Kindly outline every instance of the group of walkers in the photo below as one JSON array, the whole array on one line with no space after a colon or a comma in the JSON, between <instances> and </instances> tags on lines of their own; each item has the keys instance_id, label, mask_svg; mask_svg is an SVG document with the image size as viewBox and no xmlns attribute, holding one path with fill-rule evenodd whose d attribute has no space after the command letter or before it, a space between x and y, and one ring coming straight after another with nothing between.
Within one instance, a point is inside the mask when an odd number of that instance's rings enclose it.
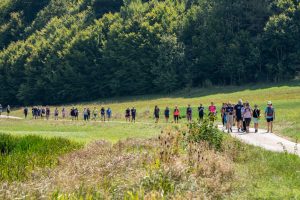
<instances>
[{"instance_id":1,"label":"group of walkers","mask_svg":"<svg viewBox=\"0 0 300 200\"><path fill-rule=\"evenodd\" d=\"M236 124L237 129L240 133L244 132L249 133L249 130L252 119L254 124L255 133L259 132L258 131L259 122L261 117L261 113L260 109L257 104L254 105L254 109L252 109L248 101L247 100L244 104L241 98L236 105L232 104L231 102L225 103L223 103L223 105L221 109L221 116L224 129L225 127L228 133L232 131L232 127ZM273 132L273 122L275 119L275 110L273 106L271 101L268 101L267 106L264 112L264 115L267 122L267 132Z\"/></svg>"},{"instance_id":2,"label":"group of walkers","mask_svg":"<svg viewBox=\"0 0 300 200\"><path fill-rule=\"evenodd\" d=\"M255 104L253 110L248 101L244 102L240 99L237 104L233 104L230 102L223 104L220 110L223 127L223 131L232 132L232 127L236 125L238 132L242 133L244 132L249 133L251 121L253 121L254 125L255 133L257 133L261 114L259 107ZM99 115L101 121L110 121L112 116L112 109L108 107L106 110L103 105L99 111L95 106L92 111L88 108L84 108L82 113L84 121L93 120L97 120ZM62 108L61 111L56 107L53 113L55 120L58 120L60 115L64 120L69 114L72 120L79 120L79 111L76 107L72 107L69 113L65 107ZM273 131L273 120L275 120L275 110L273 106L271 101L269 101L264 111L264 115L267 122L267 129L268 133ZM51 111L49 106L36 106L32 108L32 115L33 119L44 118L49 119L51 115ZM135 107L130 108L128 107L125 111L125 118L126 122L136 122L137 111ZM208 108L208 117L211 121L215 121L217 116L217 108L213 101ZM186 109L185 116L188 122L192 122L193 114L193 109L189 103ZM173 115L174 123L178 123L181 116L180 109L176 106L175 106L172 113ZM198 115L198 120L202 121L205 115L205 108L201 103L197 109ZM153 115L156 123L158 123L160 118L160 108L156 105L154 109ZM164 112L165 122L168 123L171 114L170 107L165 107ZM23 111L26 119L28 115L28 109L26 106ZM7 116L9 116L11 109L9 105L6 108ZM0 116L4 109L0 103Z\"/></svg>"},{"instance_id":3,"label":"group of walkers","mask_svg":"<svg viewBox=\"0 0 300 200\"><path fill-rule=\"evenodd\" d=\"M104 121L107 119L109 121L112 115L112 111L109 107L106 111L104 107L101 108L99 113L96 107L91 111L89 108L84 108L82 114L83 112L83 119L86 121L90 120L92 114L92 119L95 120L98 118L98 114L100 115L100 119ZM69 114L72 120L78 120L79 118L79 112L78 108L72 107L69 113L65 107L62 108L61 111L56 107L53 112L54 119L58 121L60 114L63 119L67 118ZM52 111L51 113L50 107L46 106L47 107L39 106L34 106L32 109L32 118L35 119L42 119L46 118L47 120L50 118ZM28 108L24 107L23 112L26 119L28 115Z\"/></svg>"}]
</instances>

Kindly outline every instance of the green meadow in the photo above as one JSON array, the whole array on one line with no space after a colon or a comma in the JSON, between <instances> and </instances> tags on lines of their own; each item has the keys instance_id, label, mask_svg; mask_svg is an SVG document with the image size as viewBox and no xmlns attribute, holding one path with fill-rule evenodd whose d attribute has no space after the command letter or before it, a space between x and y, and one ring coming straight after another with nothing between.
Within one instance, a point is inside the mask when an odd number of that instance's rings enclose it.
<instances>
[{"instance_id":1,"label":"green meadow","mask_svg":"<svg viewBox=\"0 0 300 200\"><path fill-rule=\"evenodd\" d=\"M163 112L166 106L170 107L171 113L176 104L180 108L182 116L185 116L185 109L189 103L193 108L193 115L195 120L197 117L197 106L201 103L205 106L206 112L210 102L215 102L219 111L223 102L227 102L236 103L240 98L245 101L249 101L251 105L258 104L262 111L265 109L267 101L271 100L275 108L276 113L276 117L274 129L275 133L295 140L300 138L300 81L284 83L276 85L271 85L263 84L257 85L218 87L184 90L168 95L156 95L102 99L92 102L68 104L66 105L51 106L52 114L56 106L61 111L62 107L66 107L69 110L72 106L76 107L82 112L85 107L89 107L92 111L95 106L99 111L102 106L111 108L113 113L113 119L114 123L105 124L91 121L87 123L82 122L82 113L80 114L80 122L71 122L70 119L62 121L57 121L31 120L31 114L29 109L29 116L27 120L15 121L0 120L0 130L1 132L21 135L31 133L47 136L60 136L83 141L90 141L94 139L106 139L113 141L128 137L145 137L152 136L158 133L161 127L165 126L164 121ZM137 122L144 122L147 124L141 124L137 123L133 125L125 124L124 114L127 107L132 108L130 107L135 106L137 110ZM161 117L159 125L155 125L153 118L153 110L155 105L158 105L161 111ZM22 117L22 108L12 111L11 115ZM265 121L262 116L260 127L265 127ZM185 123L186 119L181 119L180 122Z\"/></svg>"},{"instance_id":2,"label":"green meadow","mask_svg":"<svg viewBox=\"0 0 300 200\"><path fill-rule=\"evenodd\" d=\"M52 115L50 120L41 119L33 120L31 115L26 119L15 120L9 119L0 119L1 143L1 172L0 177L3 184L10 183L7 191L23 190L27 192L28 197L38 198L46 191L55 199L99 199L103 198L130 199L144 199L146 194L151 194L151 199L177 198L187 195L191 195L188 188L192 187L190 182L182 177L189 176L193 178L198 177L198 186L204 190L197 190L194 194L204 195L212 199L300 199L300 158L295 155L267 151L260 148L244 144L230 137L225 135L222 146L223 151L218 153L202 147L208 163L201 163L203 169L195 168L190 166L188 171L176 171L179 163L184 167L191 158L185 145L186 141L177 133L185 133L186 129L185 109L189 103L193 108L193 118L197 118L196 108L201 102L206 108L212 100L220 109L222 101L235 103L240 98L252 105L257 104L264 110L267 101L271 100L276 110L275 133L293 140L300 139L300 82L292 82L287 84L269 85L259 85L239 87L217 87L186 90L167 95L124 97L117 99L108 99L91 102L51 106L51 112L57 107L61 110L63 106L69 109L73 106L81 111L86 107L92 108L111 107L113 111L113 118L110 123L91 120L87 122L83 121L81 112L78 122L69 118L54 120ZM169 144L175 149L177 153L172 162L158 157L157 153L166 149L156 140L163 130L170 130L179 141ZM170 123L166 124L163 117L163 110L167 105L172 110L175 105L179 106L182 117L178 125L173 124L170 118ZM136 106L138 113L136 123L125 122L124 115L125 108ZM159 105L161 112L161 120L155 125L153 117L153 109L155 105ZM23 117L22 108L12 110L11 116ZM53 179L59 188L55 191L52 187L47 188L52 182L40 185ZM11 192L17 196L0 196L4 198L13 199L19 197L18 193ZM34 172L40 174L41 180L29 175ZM69 172L65 180L60 180L60 175ZM212 165L216 167L214 175L210 176ZM32 188L35 183L37 188L47 187L38 193L38 189ZM67 181L80 184L76 186L66 184ZM162 194L161 187L168 191L161 196L156 194ZM111 174L104 170L108 164ZM264 127L265 123L262 118L260 126ZM21 190L17 182L23 182ZM100 176L94 174L94 170L98 171ZM108 181L109 176L117 177ZM102 140L99 144L93 142ZM62 190L65 186L69 190ZM46 172L42 169L51 169ZM80 186L80 190L75 189Z\"/></svg>"}]
</instances>

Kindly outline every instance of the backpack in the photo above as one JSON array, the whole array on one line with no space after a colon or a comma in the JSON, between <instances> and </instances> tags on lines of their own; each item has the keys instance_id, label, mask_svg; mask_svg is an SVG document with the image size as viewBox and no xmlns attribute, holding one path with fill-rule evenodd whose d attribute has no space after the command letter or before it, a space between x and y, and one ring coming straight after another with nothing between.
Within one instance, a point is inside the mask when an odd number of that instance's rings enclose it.
<instances>
[{"instance_id":1,"label":"backpack","mask_svg":"<svg viewBox=\"0 0 300 200\"><path fill-rule=\"evenodd\" d=\"M274 112L274 109L270 107L268 107L267 110L267 115L268 117L272 117Z\"/></svg>"}]
</instances>

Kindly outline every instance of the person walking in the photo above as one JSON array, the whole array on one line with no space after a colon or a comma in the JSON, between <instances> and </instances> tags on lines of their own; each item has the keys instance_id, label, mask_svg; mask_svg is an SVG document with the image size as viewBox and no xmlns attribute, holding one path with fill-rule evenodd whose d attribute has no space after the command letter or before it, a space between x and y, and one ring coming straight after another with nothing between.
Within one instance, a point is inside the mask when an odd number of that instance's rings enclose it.
<instances>
[{"instance_id":1,"label":"person walking","mask_svg":"<svg viewBox=\"0 0 300 200\"><path fill-rule=\"evenodd\" d=\"M234 108L230 102L229 101L225 109L225 114L226 120L227 132L229 133L231 132L232 134L233 118L234 112Z\"/></svg>"},{"instance_id":2,"label":"person walking","mask_svg":"<svg viewBox=\"0 0 300 200\"><path fill-rule=\"evenodd\" d=\"M156 105L155 104L154 113L155 123L158 123L159 119L160 110L158 106Z\"/></svg>"},{"instance_id":3,"label":"person walking","mask_svg":"<svg viewBox=\"0 0 300 200\"><path fill-rule=\"evenodd\" d=\"M97 119L98 111L96 107L95 106L92 112L93 118L93 120L96 120Z\"/></svg>"},{"instance_id":4,"label":"person walking","mask_svg":"<svg viewBox=\"0 0 300 200\"><path fill-rule=\"evenodd\" d=\"M274 132L273 131L273 122L275 119L275 110L273 106L271 101L268 101L267 106L265 110L265 116L267 123L267 128L268 126L267 133L271 132L270 133Z\"/></svg>"},{"instance_id":5,"label":"person walking","mask_svg":"<svg viewBox=\"0 0 300 200\"><path fill-rule=\"evenodd\" d=\"M64 106L62 109L62 118L65 119L67 112Z\"/></svg>"},{"instance_id":6,"label":"person walking","mask_svg":"<svg viewBox=\"0 0 300 200\"><path fill-rule=\"evenodd\" d=\"M131 110L131 122L135 123L136 119L136 110L134 106Z\"/></svg>"},{"instance_id":7,"label":"person walking","mask_svg":"<svg viewBox=\"0 0 300 200\"><path fill-rule=\"evenodd\" d=\"M192 121L192 109L190 105L189 103L186 111L187 120L190 124Z\"/></svg>"},{"instance_id":8,"label":"person walking","mask_svg":"<svg viewBox=\"0 0 300 200\"><path fill-rule=\"evenodd\" d=\"M49 120L50 114L50 109L47 105L46 107L46 119Z\"/></svg>"},{"instance_id":9,"label":"person walking","mask_svg":"<svg viewBox=\"0 0 300 200\"><path fill-rule=\"evenodd\" d=\"M7 113L7 117L9 117L11 110L10 105L7 105L6 111Z\"/></svg>"},{"instance_id":10,"label":"person walking","mask_svg":"<svg viewBox=\"0 0 300 200\"><path fill-rule=\"evenodd\" d=\"M199 107L198 107L199 121L203 121L204 115L204 108L202 104L200 103Z\"/></svg>"},{"instance_id":11,"label":"person walking","mask_svg":"<svg viewBox=\"0 0 300 200\"><path fill-rule=\"evenodd\" d=\"M164 112L166 123L168 123L170 114L170 111L168 107L167 106Z\"/></svg>"},{"instance_id":12,"label":"person walking","mask_svg":"<svg viewBox=\"0 0 300 200\"><path fill-rule=\"evenodd\" d=\"M103 121L105 121L105 109L103 106L100 111L101 119Z\"/></svg>"},{"instance_id":13,"label":"person walking","mask_svg":"<svg viewBox=\"0 0 300 200\"><path fill-rule=\"evenodd\" d=\"M24 107L23 111L25 119L27 118L28 112L28 108L26 107Z\"/></svg>"},{"instance_id":14,"label":"person walking","mask_svg":"<svg viewBox=\"0 0 300 200\"><path fill-rule=\"evenodd\" d=\"M106 109L107 120L110 121L111 119L112 111L110 107L108 107L107 111Z\"/></svg>"},{"instance_id":15,"label":"person walking","mask_svg":"<svg viewBox=\"0 0 300 200\"><path fill-rule=\"evenodd\" d=\"M239 133L240 132L242 131L243 121L242 115L243 105L242 99L239 99L238 104L237 103L234 107L234 114L236 122L236 125Z\"/></svg>"},{"instance_id":16,"label":"person walking","mask_svg":"<svg viewBox=\"0 0 300 200\"><path fill-rule=\"evenodd\" d=\"M1 104L0 105L0 115L2 115L3 108Z\"/></svg>"},{"instance_id":17,"label":"person walking","mask_svg":"<svg viewBox=\"0 0 300 200\"><path fill-rule=\"evenodd\" d=\"M90 120L91 112L89 108L87 108L88 118L88 120Z\"/></svg>"},{"instance_id":18,"label":"person walking","mask_svg":"<svg viewBox=\"0 0 300 200\"><path fill-rule=\"evenodd\" d=\"M54 112L54 116L55 120L58 120L59 112L57 107L56 107Z\"/></svg>"},{"instance_id":19,"label":"person walking","mask_svg":"<svg viewBox=\"0 0 300 200\"><path fill-rule=\"evenodd\" d=\"M73 106L70 111L70 114L72 121L75 120L75 108Z\"/></svg>"},{"instance_id":20,"label":"person walking","mask_svg":"<svg viewBox=\"0 0 300 200\"><path fill-rule=\"evenodd\" d=\"M228 128L224 125L227 125L225 124L226 118L226 109L227 105L228 104L224 103L223 102L222 107L220 111L221 111L221 116L223 127L223 128L225 127Z\"/></svg>"},{"instance_id":21,"label":"person walking","mask_svg":"<svg viewBox=\"0 0 300 200\"><path fill-rule=\"evenodd\" d=\"M174 113L173 111L174 118L174 122L177 123L178 123L180 114L180 112L177 105L176 107L175 105Z\"/></svg>"},{"instance_id":22,"label":"person walking","mask_svg":"<svg viewBox=\"0 0 300 200\"><path fill-rule=\"evenodd\" d=\"M254 107L253 114L252 114L254 125L255 133L259 132L258 131L258 128L260 116L260 110L257 104L255 104Z\"/></svg>"},{"instance_id":23,"label":"person walking","mask_svg":"<svg viewBox=\"0 0 300 200\"><path fill-rule=\"evenodd\" d=\"M88 113L87 108L84 108L83 113L84 121L87 121L88 119Z\"/></svg>"},{"instance_id":24,"label":"person walking","mask_svg":"<svg viewBox=\"0 0 300 200\"><path fill-rule=\"evenodd\" d=\"M252 117L252 110L249 103L247 102L246 101L245 107L243 112L243 116L245 123L245 127L246 125L245 129L246 133L249 133L249 129Z\"/></svg>"},{"instance_id":25,"label":"person walking","mask_svg":"<svg viewBox=\"0 0 300 200\"><path fill-rule=\"evenodd\" d=\"M125 115L126 123L127 121L130 122L130 112L131 112L130 108L127 108L125 111Z\"/></svg>"},{"instance_id":26,"label":"person walking","mask_svg":"<svg viewBox=\"0 0 300 200\"><path fill-rule=\"evenodd\" d=\"M211 104L208 109L209 111L209 117L210 121L214 122L216 116L217 110L215 104L214 106L214 102L211 102Z\"/></svg>"},{"instance_id":27,"label":"person walking","mask_svg":"<svg viewBox=\"0 0 300 200\"><path fill-rule=\"evenodd\" d=\"M79 111L78 108L75 108L74 112L75 120L78 120L79 115Z\"/></svg>"}]
</instances>

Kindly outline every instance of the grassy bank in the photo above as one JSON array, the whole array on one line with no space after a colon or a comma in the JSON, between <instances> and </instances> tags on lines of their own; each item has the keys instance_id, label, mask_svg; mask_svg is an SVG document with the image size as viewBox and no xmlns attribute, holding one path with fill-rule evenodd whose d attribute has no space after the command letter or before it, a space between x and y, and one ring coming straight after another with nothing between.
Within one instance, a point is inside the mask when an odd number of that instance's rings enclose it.
<instances>
[{"instance_id":1,"label":"grassy bank","mask_svg":"<svg viewBox=\"0 0 300 200\"><path fill-rule=\"evenodd\" d=\"M55 138L47 139L39 136L27 135L29 136L18 137L4 134L0 134L0 149L1 153L0 158L0 181L21 181L26 179L30 177L31 172L40 168L51 167L49 168L56 166L58 162L58 156L60 156L71 151L78 149L81 145L71 142L68 140L60 138Z\"/></svg>"},{"instance_id":2,"label":"grassy bank","mask_svg":"<svg viewBox=\"0 0 300 200\"><path fill-rule=\"evenodd\" d=\"M89 143L86 147L75 151L60 158L59 165L48 172L46 176L40 175L34 177L20 185L15 183L9 184L4 193L0 193L0 197L11 199L19 197L20 195L38 199L45 196L54 199L173 199L247 199L298 199L300 194L300 173L300 158L294 155L270 152L263 149L245 144L221 133L210 134L218 130L209 127L201 129L194 128L188 129L184 125L178 129L168 127L157 137L149 139L126 139L113 144L102 140Z\"/></svg>"}]
</instances>

